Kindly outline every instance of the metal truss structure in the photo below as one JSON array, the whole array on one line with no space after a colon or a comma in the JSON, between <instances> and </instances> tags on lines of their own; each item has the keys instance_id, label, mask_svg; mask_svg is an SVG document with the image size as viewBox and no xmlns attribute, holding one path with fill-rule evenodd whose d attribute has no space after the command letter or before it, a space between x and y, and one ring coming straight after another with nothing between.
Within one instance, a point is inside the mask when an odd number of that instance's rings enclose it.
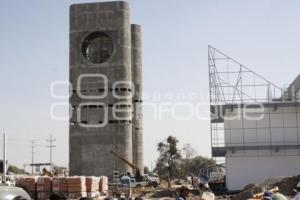
<instances>
[{"instance_id":1,"label":"metal truss structure","mask_svg":"<svg viewBox=\"0 0 300 200\"><path fill-rule=\"evenodd\" d=\"M294 93L293 96L290 90L281 88L232 58L222 52L209 45L208 50L209 83L210 99L210 104L211 116L211 126L211 144L213 157L224 157L228 150L225 146L225 136L224 119L221 117L214 117L224 115L224 107L241 105L246 104L255 104L282 105L287 106L289 102L294 102ZM245 144L241 144L242 147Z\"/></svg>"}]
</instances>

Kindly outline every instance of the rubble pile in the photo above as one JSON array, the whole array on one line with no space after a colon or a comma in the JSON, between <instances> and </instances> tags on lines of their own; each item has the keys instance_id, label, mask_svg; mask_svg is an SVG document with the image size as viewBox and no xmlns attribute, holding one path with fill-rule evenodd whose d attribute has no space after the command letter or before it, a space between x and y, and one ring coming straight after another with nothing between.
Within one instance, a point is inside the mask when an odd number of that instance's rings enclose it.
<instances>
[{"instance_id":1,"label":"rubble pile","mask_svg":"<svg viewBox=\"0 0 300 200\"><path fill-rule=\"evenodd\" d=\"M268 178L263 182L259 185L266 188L267 188L267 189L276 183L280 182L284 177L270 177Z\"/></svg>"},{"instance_id":2,"label":"rubble pile","mask_svg":"<svg viewBox=\"0 0 300 200\"><path fill-rule=\"evenodd\" d=\"M293 195L293 189L295 189L298 182L300 182L300 175L297 176L289 177L284 178L280 181L271 185L271 187L277 187L275 186L279 187L281 193L285 195Z\"/></svg>"},{"instance_id":3,"label":"rubble pile","mask_svg":"<svg viewBox=\"0 0 300 200\"><path fill-rule=\"evenodd\" d=\"M244 200L252 198L254 194L260 193L264 191L264 188L259 185L251 184L249 185L248 185L244 188L242 192L230 198L233 200Z\"/></svg>"},{"instance_id":4,"label":"rubble pile","mask_svg":"<svg viewBox=\"0 0 300 200\"><path fill-rule=\"evenodd\" d=\"M232 200L242 200L252 198L254 194L257 194L273 188L278 187L280 192L281 193L287 196L294 196L293 191L296 187L297 183L300 182L300 175L297 176L284 178L280 177L271 177L267 179L261 184L259 185L251 184L245 187L240 193L236 195L231 197Z\"/></svg>"}]
</instances>

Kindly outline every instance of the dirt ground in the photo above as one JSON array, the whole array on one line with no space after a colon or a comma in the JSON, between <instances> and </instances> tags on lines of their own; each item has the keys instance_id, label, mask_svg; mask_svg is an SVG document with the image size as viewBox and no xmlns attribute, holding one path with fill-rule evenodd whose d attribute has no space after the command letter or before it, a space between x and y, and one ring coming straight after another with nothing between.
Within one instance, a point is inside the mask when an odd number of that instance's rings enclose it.
<instances>
[{"instance_id":1,"label":"dirt ground","mask_svg":"<svg viewBox=\"0 0 300 200\"><path fill-rule=\"evenodd\" d=\"M275 187L275 186L279 187L281 193L287 196L291 196L287 199L292 200L292 192L296 185L300 180L300 174L299 176L283 178L277 177L272 177L268 179L259 185L251 184L245 187L241 193L234 195L228 196L230 195L217 196L215 200L246 200L252 198L253 194L256 194ZM132 192L134 197L140 197L144 199L176 199L176 189L182 187L179 185L173 185L171 189L169 190L166 182L162 182L162 184L157 188L144 188L136 189ZM197 199L200 197L193 196L189 199Z\"/></svg>"}]
</instances>

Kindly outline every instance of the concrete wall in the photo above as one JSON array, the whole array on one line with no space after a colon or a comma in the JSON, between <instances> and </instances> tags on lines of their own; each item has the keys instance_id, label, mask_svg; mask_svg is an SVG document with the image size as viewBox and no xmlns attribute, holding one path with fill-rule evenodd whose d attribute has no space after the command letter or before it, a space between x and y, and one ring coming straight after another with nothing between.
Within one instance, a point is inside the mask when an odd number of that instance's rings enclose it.
<instances>
[{"instance_id":1,"label":"concrete wall","mask_svg":"<svg viewBox=\"0 0 300 200\"><path fill-rule=\"evenodd\" d=\"M252 118L256 117L257 120L246 119L242 111L236 108L230 109L226 109L224 125L225 131L225 146L230 147L226 154L226 171L227 185L229 190L239 190L248 184L253 183L259 183L271 176L292 176L300 173L300 152L299 148L300 142L300 108L295 106L272 106L263 109L262 112L253 108L248 110L248 116Z\"/></svg>"},{"instance_id":2,"label":"concrete wall","mask_svg":"<svg viewBox=\"0 0 300 200\"><path fill-rule=\"evenodd\" d=\"M143 166L144 168L143 159L143 121L142 98L142 45L141 26L134 24L131 27L131 36L132 52L131 56L132 60L132 81L136 90L132 99L133 111L133 121L132 119L133 125L132 129L133 149L133 163L141 169L141 173L143 173Z\"/></svg>"},{"instance_id":3,"label":"concrete wall","mask_svg":"<svg viewBox=\"0 0 300 200\"><path fill-rule=\"evenodd\" d=\"M299 156L279 156L273 157L267 156L269 157L226 157L226 181L228 189L232 191L244 189L243 188L247 185L251 183L262 183L265 179L269 177L288 176L298 175L300 172L300 168L299 164L300 160Z\"/></svg>"},{"instance_id":4,"label":"concrete wall","mask_svg":"<svg viewBox=\"0 0 300 200\"><path fill-rule=\"evenodd\" d=\"M123 172L131 171L131 168L121 161L111 155L110 151L113 150L129 161L132 161L132 102L131 98L116 98L112 93L116 93L121 96L130 96L132 92L130 84L120 84L113 88L114 82L121 81L131 82L131 30L129 4L125 2L111 2L80 4L70 6L70 81L73 86L72 96L70 102L73 114L70 121L70 145L70 173L73 175L105 175L111 177L114 169ZM89 62L83 57L82 48L82 43L86 37L95 32L102 32L108 35L112 39L114 47L113 52L109 59L102 63L96 64ZM120 115L127 119L120 120L116 120L112 113L113 107L118 104L125 106L128 110ZM83 78L80 86L77 85L78 77L83 74L104 75L108 78L107 88L105 83L101 77L97 77ZM100 96L106 93L102 98L83 98L78 95L80 89L85 96L96 95ZM107 121L109 123L101 128L101 125ZM78 113L81 113L81 118L78 120ZM83 103L88 105L81 106Z\"/></svg>"}]
</instances>

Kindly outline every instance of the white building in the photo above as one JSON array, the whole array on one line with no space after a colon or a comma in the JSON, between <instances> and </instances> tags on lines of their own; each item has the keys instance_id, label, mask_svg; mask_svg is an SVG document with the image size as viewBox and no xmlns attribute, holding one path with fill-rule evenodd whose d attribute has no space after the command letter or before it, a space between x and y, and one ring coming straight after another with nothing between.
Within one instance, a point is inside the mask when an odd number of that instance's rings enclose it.
<instances>
[{"instance_id":1,"label":"white building","mask_svg":"<svg viewBox=\"0 0 300 200\"><path fill-rule=\"evenodd\" d=\"M298 101L300 92L300 76L286 89L282 89L252 71L214 48L210 46L209 51L210 91L212 121L211 119L212 153L214 157L221 157L225 158L226 168L226 181L227 187L230 191L241 190L245 186L251 183L260 183L269 177L276 176L291 176L300 174L300 101ZM227 63L224 66L220 61Z\"/></svg>"}]
</instances>

